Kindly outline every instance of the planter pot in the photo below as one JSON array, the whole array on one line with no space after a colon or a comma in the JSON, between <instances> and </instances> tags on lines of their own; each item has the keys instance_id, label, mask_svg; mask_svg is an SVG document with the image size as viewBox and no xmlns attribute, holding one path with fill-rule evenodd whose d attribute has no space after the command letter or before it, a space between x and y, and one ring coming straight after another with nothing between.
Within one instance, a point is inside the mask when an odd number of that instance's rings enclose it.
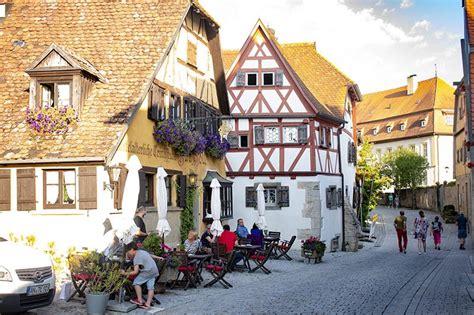
<instances>
[{"instance_id":1,"label":"planter pot","mask_svg":"<svg viewBox=\"0 0 474 315\"><path fill-rule=\"evenodd\" d=\"M90 315L104 315L106 311L107 303L109 299L110 293L94 294L86 293L86 303L87 313Z\"/></svg>"},{"instance_id":2,"label":"planter pot","mask_svg":"<svg viewBox=\"0 0 474 315\"><path fill-rule=\"evenodd\" d=\"M314 250L301 249L301 256L306 259L308 259L308 262L311 262L311 259L314 259L314 263L320 263L322 260L323 255L324 257L324 253L321 253L319 254Z\"/></svg>"}]
</instances>

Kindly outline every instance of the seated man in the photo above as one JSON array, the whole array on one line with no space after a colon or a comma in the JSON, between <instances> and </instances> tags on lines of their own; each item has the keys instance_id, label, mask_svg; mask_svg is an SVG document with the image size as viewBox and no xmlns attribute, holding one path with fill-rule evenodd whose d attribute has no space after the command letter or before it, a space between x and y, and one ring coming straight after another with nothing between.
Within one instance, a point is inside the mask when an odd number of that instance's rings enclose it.
<instances>
[{"instance_id":1,"label":"seated man","mask_svg":"<svg viewBox=\"0 0 474 315\"><path fill-rule=\"evenodd\" d=\"M234 245L238 245L238 242L237 237L234 232L230 232L230 226L226 224L226 225L223 226L224 231L222 233L219 237L219 242L220 244L224 244L226 248L226 253L229 253L233 251L234 247ZM230 266L230 270L233 270L236 264L243 259L243 254L237 250L234 260Z\"/></svg>"},{"instance_id":2,"label":"seated man","mask_svg":"<svg viewBox=\"0 0 474 315\"><path fill-rule=\"evenodd\" d=\"M215 236L212 235L210 231L211 225L212 224L208 224L207 227L206 231L202 234L200 241L202 250L209 254L212 254L211 243L214 243L215 241Z\"/></svg>"},{"instance_id":3,"label":"seated man","mask_svg":"<svg viewBox=\"0 0 474 315\"><path fill-rule=\"evenodd\" d=\"M238 218L237 224L236 233L239 238L248 238L246 237L250 234L249 233L248 229L244 226L244 222L242 218L240 218L239 220Z\"/></svg>"},{"instance_id":4,"label":"seated man","mask_svg":"<svg viewBox=\"0 0 474 315\"><path fill-rule=\"evenodd\" d=\"M150 309L154 294L154 289L155 281L159 274L157 266L151 255L145 250L138 249L135 242L132 242L125 247L126 253L129 259L133 259L133 269L130 273L124 272L122 273L128 276L136 276L133 282L134 287L137 297L133 299L129 301L144 309ZM146 283L148 292L147 293L147 300L145 303L142 298L142 290L141 286Z\"/></svg>"}]
</instances>

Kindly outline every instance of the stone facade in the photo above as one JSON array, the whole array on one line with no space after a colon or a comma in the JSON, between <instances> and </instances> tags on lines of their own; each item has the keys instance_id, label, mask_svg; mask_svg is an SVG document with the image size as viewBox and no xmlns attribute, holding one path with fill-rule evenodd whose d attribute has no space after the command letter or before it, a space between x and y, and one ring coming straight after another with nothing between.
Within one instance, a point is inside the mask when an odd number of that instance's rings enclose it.
<instances>
[{"instance_id":1,"label":"stone facade","mask_svg":"<svg viewBox=\"0 0 474 315\"><path fill-rule=\"evenodd\" d=\"M311 218L311 228L307 229L297 229L297 239L305 239L311 236L321 236L321 207L320 190L320 186L319 182L298 182L297 185L298 189L305 189L305 202L303 206L302 213L303 218Z\"/></svg>"},{"instance_id":2,"label":"stone facade","mask_svg":"<svg viewBox=\"0 0 474 315\"><path fill-rule=\"evenodd\" d=\"M345 197L344 210L345 234L345 250L348 251L354 252L358 250L358 244L360 233L360 223L358 219L356 213L352 207L349 200Z\"/></svg>"}]
</instances>

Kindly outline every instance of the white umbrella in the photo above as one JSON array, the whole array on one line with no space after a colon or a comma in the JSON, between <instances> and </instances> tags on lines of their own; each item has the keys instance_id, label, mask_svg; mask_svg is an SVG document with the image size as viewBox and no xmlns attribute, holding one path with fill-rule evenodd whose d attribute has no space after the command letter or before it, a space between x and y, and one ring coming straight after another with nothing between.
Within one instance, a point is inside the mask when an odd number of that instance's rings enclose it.
<instances>
[{"instance_id":1,"label":"white umbrella","mask_svg":"<svg viewBox=\"0 0 474 315\"><path fill-rule=\"evenodd\" d=\"M218 180L214 178L211 182L210 188L211 187L212 188L211 197L211 212L213 220L211 227L211 232L215 237L215 235L220 236L223 231L223 229L222 225L220 221L221 208L220 189L221 185L219 184Z\"/></svg>"},{"instance_id":2,"label":"white umbrella","mask_svg":"<svg viewBox=\"0 0 474 315\"><path fill-rule=\"evenodd\" d=\"M267 226L265 216L265 205L264 188L262 184L259 184L256 190L257 190L257 208L259 217L258 218L256 223L259 228L263 230L264 228L265 230Z\"/></svg>"},{"instance_id":3,"label":"white umbrella","mask_svg":"<svg viewBox=\"0 0 474 315\"><path fill-rule=\"evenodd\" d=\"M142 167L141 163L136 155L132 155L126 165L128 172L124 188L122 203L122 218L117 231L117 236L126 244L130 243L133 239L133 237L138 229L133 220L134 218L137 207L140 189L139 175L138 172Z\"/></svg>"},{"instance_id":4,"label":"white umbrella","mask_svg":"<svg viewBox=\"0 0 474 315\"><path fill-rule=\"evenodd\" d=\"M165 237L171 232L171 228L167 219L167 191L165 181L165 179L168 175L163 167L159 167L157 171L156 194L158 202L157 204L158 208L158 212L159 218L156 229L159 234Z\"/></svg>"}]
</instances>

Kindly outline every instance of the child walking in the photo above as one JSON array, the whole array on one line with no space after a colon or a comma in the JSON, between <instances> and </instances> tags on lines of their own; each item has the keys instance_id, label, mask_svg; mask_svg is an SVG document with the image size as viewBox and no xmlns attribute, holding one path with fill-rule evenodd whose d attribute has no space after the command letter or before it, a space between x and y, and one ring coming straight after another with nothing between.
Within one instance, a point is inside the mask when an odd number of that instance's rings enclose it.
<instances>
[{"instance_id":1,"label":"child walking","mask_svg":"<svg viewBox=\"0 0 474 315\"><path fill-rule=\"evenodd\" d=\"M439 216L435 216L435 218L434 222L431 223L431 233L434 239L435 249L440 250L441 238L441 233L443 232L443 228L442 224L439 220Z\"/></svg>"}]
</instances>

